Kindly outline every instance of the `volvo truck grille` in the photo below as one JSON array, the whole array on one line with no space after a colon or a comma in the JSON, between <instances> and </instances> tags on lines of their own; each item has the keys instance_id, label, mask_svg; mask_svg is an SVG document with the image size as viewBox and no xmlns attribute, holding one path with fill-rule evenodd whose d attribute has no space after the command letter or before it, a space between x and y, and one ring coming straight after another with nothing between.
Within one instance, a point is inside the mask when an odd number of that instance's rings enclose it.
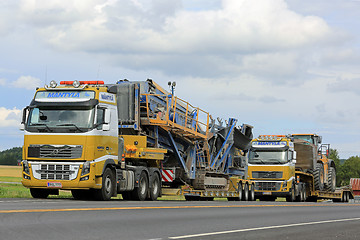
<instances>
[{"instance_id":1,"label":"volvo truck grille","mask_svg":"<svg viewBox=\"0 0 360 240\"><path fill-rule=\"evenodd\" d=\"M66 159L70 159L81 158L82 154L82 146L80 145L30 145L28 148L28 157L41 158L51 158Z\"/></svg>"},{"instance_id":2,"label":"volvo truck grille","mask_svg":"<svg viewBox=\"0 0 360 240\"><path fill-rule=\"evenodd\" d=\"M256 182L255 185L255 190L264 191L279 191L281 187L281 182Z\"/></svg>"},{"instance_id":3,"label":"volvo truck grille","mask_svg":"<svg viewBox=\"0 0 360 240\"><path fill-rule=\"evenodd\" d=\"M278 179L283 177L283 172L279 171L253 171L252 173L252 177L255 178L263 178L274 179Z\"/></svg>"}]
</instances>

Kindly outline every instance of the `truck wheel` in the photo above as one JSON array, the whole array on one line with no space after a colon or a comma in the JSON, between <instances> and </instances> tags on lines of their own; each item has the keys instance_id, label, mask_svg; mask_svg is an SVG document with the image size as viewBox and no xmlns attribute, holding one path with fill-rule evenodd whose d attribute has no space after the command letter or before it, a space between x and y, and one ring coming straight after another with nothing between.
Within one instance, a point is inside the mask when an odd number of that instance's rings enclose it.
<instances>
[{"instance_id":1,"label":"truck wheel","mask_svg":"<svg viewBox=\"0 0 360 240\"><path fill-rule=\"evenodd\" d=\"M255 197L255 185L253 184L252 183L249 197L250 202L251 201L255 201L256 200Z\"/></svg>"},{"instance_id":2,"label":"truck wheel","mask_svg":"<svg viewBox=\"0 0 360 240\"><path fill-rule=\"evenodd\" d=\"M241 201L243 196L243 192L242 185L241 183L238 183L238 190L237 188L238 192L238 197L229 197L227 198L229 202L230 201Z\"/></svg>"},{"instance_id":3,"label":"truck wheel","mask_svg":"<svg viewBox=\"0 0 360 240\"><path fill-rule=\"evenodd\" d=\"M146 175L145 171L142 171L140 175L138 186L132 192L132 196L134 200L144 201L146 198L148 194L149 187L148 182L149 182L148 180L147 173Z\"/></svg>"},{"instance_id":4,"label":"truck wheel","mask_svg":"<svg viewBox=\"0 0 360 240\"><path fill-rule=\"evenodd\" d=\"M331 167L330 167L329 171L327 184L326 187L327 185L327 190L333 192L335 191L336 187L336 172L335 168Z\"/></svg>"},{"instance_id":5,"label":"truck wheel","mask_svg":"<svg viewBox=\"0 0 360 240\"><path fill-rule=\"evenodd\" d=\"M316 190L323 191L324 189L324 171L323 164L321 163L317 163L316 166L316 168L313 174L314 180L315 191Z\"/></svg>"},{"instance_id":6,"label":"truck wheel","mask_svg":"<svg viewBox=\"0 0 360 240\"><path fill-rule=\"evenodd\" d=\"M286 201L289 202L294 202L296 197L295 196L295 187L293 183L291 190L290 195L286 197Z\"/></svg>"},{"instance_id":7,"label":"truck wheel","mask_svg":"<svg viewBox=\"0 0 360 240\"><path fill-rule=\"evenodd\" d=\"M106 201L111 199L110 198L113 196L115 189L115 178L113 172L110 168L106 168L103 174L102 179L102 185L101 189L95 189L94 192L94 196L96 200Z\"/></svg>"},{"instance_id":8,"label":"truck wheel","mask_svg":"<svg viewBox=\"0 0 360 240\"><path fill-rule=\"evenodd\" d=\"M157 200L158 196L159 197L161 189L161 184L159 176L157 173L154 173L150 180L150 190L149 188L150 193L150 197L149 199L153 201Z\"/></svg>"},{"instance_id":9,"label":"truck wheel","mask_svg":"<svg viewBox=\"0 0 360 240\"><path fill-rule=\"evenodd\" d=\"M30 192L33 198L47 198L49 195L50 194L48 190L46 189L30 188Z\"/></svg>"},{"instance_id":10,"label":"truck wheel","mask_svg":"<svg viewBox=\"0 0 360 240\"><path fill-rule=\"evenodd\" d=\"M245 201L248 201L249 199L249 187L247 183L246 183L244 187L243 194L243 199L241 200Z\"/></svg>"}]
</instances>

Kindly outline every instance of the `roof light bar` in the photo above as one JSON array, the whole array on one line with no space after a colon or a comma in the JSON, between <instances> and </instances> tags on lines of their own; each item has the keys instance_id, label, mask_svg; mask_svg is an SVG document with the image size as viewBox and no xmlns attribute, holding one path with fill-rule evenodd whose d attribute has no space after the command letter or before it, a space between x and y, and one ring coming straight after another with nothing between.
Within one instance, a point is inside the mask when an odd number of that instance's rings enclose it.
<instances>
[{"instance_id":1,"label":"roof light bar","mask_svg":"<svg viewBox=\"0 0 360 240\"><path fill-rule=\"evenodd\" d=\"M81 85L87 84L90 85L103 85L104 83L104 81L78 81L80 84ZM62 81L61 80L60 85L73 85L75 81Z\"/></svg>"}]
</instances>

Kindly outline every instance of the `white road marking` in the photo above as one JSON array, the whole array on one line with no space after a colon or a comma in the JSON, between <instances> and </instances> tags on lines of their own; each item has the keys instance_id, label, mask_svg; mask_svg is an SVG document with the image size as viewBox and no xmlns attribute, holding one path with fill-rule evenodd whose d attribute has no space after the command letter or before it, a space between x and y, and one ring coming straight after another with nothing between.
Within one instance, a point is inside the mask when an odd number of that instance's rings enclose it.
<instances>
[{"instance_id":1,"label":"white road marking","mask_svg":"<svg viewBox=\"0 0 360 240\"><path fill-rule=\"evenodd\" d=\"M226 234L233 233L244 232L261 230L272 229L282 228L300 226L311 225L329 223L342 222L351 221L355 221L360 220L360 218L350 218L348 219L342 219L328 220L312 222L297 223L293 224L280 225L263 227L252 228L244 229L233 230L216 232L187 235L171 237L168 238L171 239L181 239L198 237L216 235Z\"/></svg>"}]
</instances>

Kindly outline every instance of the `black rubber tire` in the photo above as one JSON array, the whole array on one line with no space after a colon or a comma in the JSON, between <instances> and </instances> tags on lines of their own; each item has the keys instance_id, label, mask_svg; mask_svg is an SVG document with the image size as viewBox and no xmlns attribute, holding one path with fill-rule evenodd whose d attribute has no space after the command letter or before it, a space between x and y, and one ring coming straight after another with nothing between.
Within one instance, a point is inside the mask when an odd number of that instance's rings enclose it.
<instances>
[{"instance_id":1,"label":"black rubber tire","mask_svg":"<svg viewBox=\"0 0 360 240\"><path fill-rule=\"evenodd\" d=\"M136 200L143 201L147 198L149 189L149 182L147 174L146 175L145 171L142 171L140 175L139 181L139 185L132 191L132 196L133 200Z\"/></svg>"},{"instance_id":2,"label":"black rubber tire","mask_svg":"<svg viewBox=\"0 0 360 240\"><path fill-rule=\"evenodd\" d=\"M32 188L30 188L30 192L33 198L40 198L45 199L49 196L50 192L46 189Z\"/></svg>"},{"instance_id":3,"label":"black rubber tire","mask_svg":"<svg viewBox=\"0 0 360 240\"><path fill-rule=\"evenodd\" d=\"M255 196L255 185L253 184L251 184L251 187L249 196L249 200L252 201L256 201Z\"/></svg>"},{"instance_id":4,"label":"black rubber tire","mask_svg":"<svg viewBox=\"0 0 360 240\"><path fill-rule=\"evenodd\" d=\"M91 191L89 190L78 189L75 189L71 190L72 195L74 199L79 200L87 200L92 198Z\"/></svg>"},{"instance_id":5,"label":"black rubber tire","mask_svg":"<svg viewBox=\"0 0 360 240\"><path fill-rule=\"evenodd\" d=\"M111 199L111 198L114 194L116 185L115 184L115 179L113 171L109 168L106 168L103 174L102 179L102 188L100 189L95 189L94 192L94 196L95 200L106 201Z\"/></svg>"},{"instance_id":6,"label":"black rubber tire","mask_svg":"<svg viewBox=\"0 0 360 240\"><path fill-rule=\"evenodd\" d=\"M242 201L249 201L249 186L246 182L243 190L243 197Z\"/></svg>"},{"instance_id":7,"label":"black rubber tire","mask_svg":"<svg viewBox=\"0 0 360 240\"><path fill-rule=\"evenodd\" d=\"M239 196L237 197L235 197L235 201L242 201L243 195L243 190L242 185L240 182L238 185L238 192Z\"/></svg>"},{"instance_id":8,"label":"black rubber tire","mask_svg":"<svg viewBox=\"0 0 360 240\"><path fill-rule=\"evenodd\" d=\"M328 176L328 180L326 186L327 191L329 191L334 192L336 188L336 172L335 168L331 167L329 169Z\"/></svg>"},{"instance_id":9,"label":"black rubber tire","mask_svg":"<svg viewBox=\"0 0 360 240\"><path fill-rule=\"evenodd\" d=\"M349 196L348 192L344 192L343 195L343 202L347 202L345 203L349 202Z\"/></svg>"},{"instance_id":10,"label":"black rubber tire","mask_svg":"<svg viewBox=\"0 0 360 240\"><path fill-rule=\"evenodd\" d=\"M158 198L161 192L161 183L159 175L156 173L154 173L150 180L149 189L149 200L154 201Z\"/></svg>"},{"instance_id":11,"label":"black rubber tire","mask_svg":"<svg viewBox=\"0 0 360 240\"><path fill-rule=\"evenodd\" d=\"M238 196L236 197L227 197L228 201L241 201L243 198L243 193L242 184L240 183L238 183L238 190L237 188L238 192Z\"/></svg>"},{"instance_id":12,"label":"black rubber tire","mask_svg":"<svg viewBox=\"0 0 360 240\"><path fill-rule=\"evenodd\" d=\"M290 194L289 196L286 196L286 201L289 202L294 202L296 200L295 191L295 186L293 183Z\"/></svg>"},{"instance_id":13,"label":"black rubber tire","mask_svg":"<svg viewBox=\"0 0 360 240\"><path fill-rule=\"evenodd\" d=\"M313 172L314 182L315 190L323 191L324 189L324 171L323 164L321 163L317 163L316 166L315 170Z\"/></svg>"}]
</instances>

